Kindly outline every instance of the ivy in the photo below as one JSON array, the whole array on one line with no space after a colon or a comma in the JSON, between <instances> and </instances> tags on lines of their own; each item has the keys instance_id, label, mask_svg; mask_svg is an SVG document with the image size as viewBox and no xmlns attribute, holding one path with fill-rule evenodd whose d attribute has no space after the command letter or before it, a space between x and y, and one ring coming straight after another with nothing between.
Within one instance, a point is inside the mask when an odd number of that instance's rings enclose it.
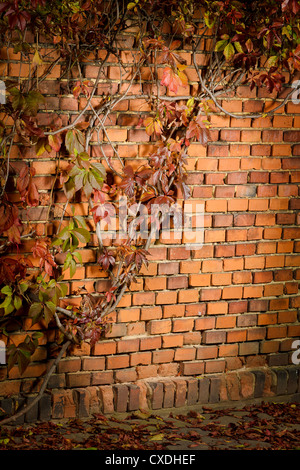
<instances>
[{"instance_id":1,"label":"ivy","mask_svg":"<svg viewBox=\"0 0 300 470\"><path fill-rule=\"evenodd\" d=\"M16 364L23 375L38 345L39 335L29 335L17 346L13 344L12 325L19 325L27 317L35 323L58 328L63 339L77 344L83 341L97 342L105 330L109 313L116 310L125 291L147 262L151 238L132 237L141 223L139 215L130 214L125 229L127 238L106 248L102 241L101 223L120 216L116 202L124 195L128 198L128 206L144 204L149 212L154 204L174 205L179 198L190 198L186 167L188 148L194 141L206 146L210 138L210 119L212 104L226 114L219 101L242 82L250 87L265 87L268 92L281 92L288 74L291 80L300 67L299 0L250 2L193 0L139 0L122 2L93 0L12 0L0 4L0 36L3 47L10 47L32 66L31 74L24 79L8 81L6 103L1 105L0 140L2 158L1 163L0 233L2 240L1 251L6 255L0 259L0 328L8 337L8 371ZM143 126L155 147L141 167L127 163L110 140L107 131L108 116L122 100L135 99L130 90L144 66L151 69L149 91L143 95L150 107L150 114L141 113L139 126ZM29 209L39 206L41 195L37 187L35 167L24 161L18 166L11 161L11 147L16 139L22 146L31 148L37 158L51 155L56 163L56 173L51 191L47 222L42 236L21 215ZM67 63L63 78L72 76L75 70L75 80L67 80L66 86L75 99L84 98L86 103L72 119L65 123L57 113L46 126L39 123L39 109L46 104L39 84L61 60ZM83 264L81 248L88 246L95 234L98 244L97 260L100 270L105 271L109 282L106 293L83 295L80 306L68 305L67 270L73 279L79 264ZM130 70L130 77L116 94L104 93L96 107L93 98L106 71L107 61L112 54L121 68ZM134 37L137 56L133 67L123 63L118 38L129 24L140 32ZM91 81L85 79L82 69L86 56L100 49L106 53L98 63L98 75ZM60 191L66 200L54 235L47 232L56 191ZM58 58L49 63L39 45L41 35L52 44ZM20 247L26 237L31 243L31 255L8 256L15 246ZM88 200L89 210L87 220L75 213L73 201ZM204 64L199 66L198 59L208 34L214 38ZM198 81L191 98L188 87L188 67L194 68ZM96 137L102 156L95 158L92 152L92 141ZM190 52L191 63L185 60L182 50ZM26 32L33 34L34 43L27 42ZM172 33L165 34L166 22ZM109 146L111 151L108 157L105 146ZM156 220L157 230L161 221Z\"/></svg>"}]
</instances>

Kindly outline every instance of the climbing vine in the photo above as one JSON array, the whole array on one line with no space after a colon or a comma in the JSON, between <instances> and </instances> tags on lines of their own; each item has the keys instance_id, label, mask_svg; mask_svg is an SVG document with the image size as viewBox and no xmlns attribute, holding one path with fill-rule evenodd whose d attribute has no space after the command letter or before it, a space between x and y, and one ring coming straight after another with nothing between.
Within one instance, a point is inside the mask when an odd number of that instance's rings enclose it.
<instances>
[{"instance_id":1,"label":"climbing vine","mask_svg":"<svg viewBox=\"0 0 300 470\"><path fill-rule=\"evenodd\" d=\"M14 0L0 3L0 32L1 48L19 55L19 67L28 66L28 77L5 78L6 98L1 107L0 136L1 151L0 232L1 237L0 282L0 319L1 337L7 342L8 372L17 364L21 374L26 370L42 336L42 331L28 333L20 344L14 344L12 332L22 329L25 319L29 318L33 325L40 323L44 330L55 323L58 333L56 340L61 347L60 358L70 345L87 341L94 346L109 324L109 315L116 310L125 292L148 261L150 244L154 241L152 227L160 228L163 217L147 218L147 236L141 236L142 217L139 211L142 205L150 215L153 205L173 205L190 197L187 181L187 154L189 146L194 142L206 145L210 138L210 117L214 110L243 119L245 114L233 114L223 108L220 100L241 85L266 88L269 93L278 97L287 90L277 107L247 117L256 118L274 114L279 107L284 105L296 89L290 89L294 75L300 70L299 0L272 1L140 0L62 0ZM142 112L137 127L144 128L156 148L142 165L127 164L110 138L107 126L112 111L124 100L144 99L148 104L147 112ZM68 303L68 285L65 281L66 272L72 278L82 263L81 249L96 238L98 246L97 263L109 281L104 292L83 295L79 306ZM68 92L84 103L79 112L68 121L58 110L46 126L39 123L39 110L45 108L45 97L41 91L41 85L57 64L61 64L61 77ZM41 195L35 182L35 168L22 159L22 148L31 148L37 157L48 156L56 163L56 172L50 193L46 222L40 230L26 218L26 210L40 205ZM120 199L126 201L127 218L120 239L104 241L103 224L120 220ZM99 85L107 76L107 66L112 56L119 71L119 84L116 92L107 91L95 102ZM98 55L95 79L84 77L84 64L90 53ZM133 50L129 62L122 53L122 37L125 33L134 39ZM55 224L52 223L56 191L64 193L64 206ZM74 202L79 199L89 203L89 218L77 215ZM34 240L31 255L22 256L22 243ZM196 77L192 95L187 87L191 67ZM18 162L11 158L12 148L17 142L20 154ZM94 158L92 150L95 141L101 151L101 157ZM144 68L148 70L147 87L141 87ZM40 46L41 42L51 44L54 55ZM50 225L56 229L54 235L49 229Z\"/></svg>"}]
</instances>

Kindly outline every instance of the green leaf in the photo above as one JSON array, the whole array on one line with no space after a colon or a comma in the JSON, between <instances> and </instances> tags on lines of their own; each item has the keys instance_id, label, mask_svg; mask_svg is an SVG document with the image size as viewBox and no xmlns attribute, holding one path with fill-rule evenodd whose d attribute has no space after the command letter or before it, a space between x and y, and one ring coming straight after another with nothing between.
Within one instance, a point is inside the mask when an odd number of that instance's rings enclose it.
<instances>
[{"instance_id":1,"label":"green leaf","mask_svg":"<svg viewBox=\"0 0 300 470\"><path fill-rule=\"evenodd\" d=\"M71 178L69 178L67 182L64 183L63 188L66 196L68 200L72 199L76 191L75 188L75 184L73 179Z\"/></svg>"},{"instance_id":2,"label":"green leaf","mask_svg":"<svg viewBox=\"0 0 300 470\"><path fill-rule=\"evenodd\" d=\"M35 332L32 336L33 341L34 340L38 340L38 339L43 337L44 335L44 333L39 331Z\"/></svg>"},{"instance_id":3,"label":"green leaf","mask_svg":"<svg viewBox=\"0 0 300 470\"><path fill-rule=\"evenodd\" d=\"M7 361L8 371L8 372L11 370L15 363L17 359L18 354L17 349L15 345L12 345L9 349L7 353L8 357Z\"/></svg>"},{"instance_id":4,"label":"green leaf","mask_svg":"<svg viewBox=\"0 0 300 470\"><path fill-rule=\"evenodd\" d=\"M5 309L10 305L12 300L12 296L11 295L7 295L7 296L4 300L0 305L0 308L4 308Z\"/></svg>"},{"instance_id":5,"label":"green leaf","mask_svg":"<svg viewBox=\"0 0 300 470\"><path fill-rule=\"evenodd\" d=\"M4 314L5 316L9 314L14 310L14 306L13 303L11 303L6 307L4 309ZM10 298L11 300L11 297Z\"/></svg>"},{"instance_id":6,"label":"green leaf","mask_svg":"<svg viewBox=\"0 0 300 470\"><path fill-rule=\"evenodd\" d=\"M83 228L77 228L72 231L72 232L79 241L83 243L88 243L90 240L90 232L87 230Z\"/></svg>"},{"instance_id":7,"label":"green leaf","mask_svg":"<svg viewBox=\"0 0 300 470\"><path fill-rule=\"evenodd\" d=\"M103 178L96 170L92 169L91 169L88 176L89 180L90 183L93 189L101 189L103 185Z\"/></svg>"},{"instance_id":8,"label":"green leaf","mask_svg":"<svg viewBox=\"0 0 300 470\"><path fill-rule=\"evenodd\" d=\"M60 289L61 292L59 296L60 297L65 297L67 295L68 289L68 285L64 283L61 283L56 286Z\"/></svg>"},{"instance_id":9,"label":"green leaf","mask_svg":"<svg viewBox=\"0 0 300 470\"><path fill-rule=\"evenodd\" d=\"M101 162L92 162L91 165L91 167L97 171L102 179L106 179L106 170L104 166Z\"/></svg>"},{"instance_id":10,"label":"green leaf","mask_svg":"<svg viewBox=\"0 0 300 470\"><path fill-rule=\"evenodd\" d=\"M270 56L267 61L265 65L266 68L270 68L277 65L278 59L278 57L276 56Z\"/></svg>"},{"instance_id":11,"label":"green leaf","mask_svg":"<svg viewBox=\"0 0 300 470\"><path fill-rule=\"evenodd\" d=\"M214 25L217 17L215 17L217 16L211 17L209 12L206 12L204 15L205 26L206 25L210 30Z\"/></svg>"},{"instance_id":12,"label":"green leaf","mask_svg":"<svg viewBox=\"0 0 300 470\"><path fill-rule=\"evenodd\" d=\"M81 227L86 228L86 224L85 219L81 216L78 215L73 217L75 223L77 223L77 227L78 227L78 223Z\"/></svg>"},{"instance_id":13,"label":"green leaf","mask_svg":"<svg viewBox=\"0 0 300 470\"><path fill-rule=\"evenodd\" d=\"M220 40L216 43L215 47L215 51L218 52L223 51L228 43L228 40L226 39L222 39L224 40Z\"/></svg>"},{"instance_id":14,"label":"green leaf","mask_svg":"<svg viewBox=\"0 0 300 470\"><path fill-rule=\"evenodd\" d=\"M19 310L22 306L22 300L20 296L16 295L14 297L14 306L16 310Z\"/></svg>"},{"instance_id":15,"label":"green leaf","mask_svg":"<svg viewBox=\"0 0 300 470\"><path fill-rule=\"evenodd\" d=\"M71 242L73 237L72 236L71 234L71 238L69 238L66 240L64 242L62 246L62 251L65 252L69 250L71 246L70 240Z\"/></svg>"},{"instance_id":16,"label":"green leaf","mask_svg":"<svg viewBox=\"0 0 300 470\"><path fill-rule=\"evenodd\" d=\"M14 110L14 111L19 110L23 110L25 106L25 99L23 95L20 91L20 90L15 87L10 89L10 93L12 96L12 106Z\"/></svg>"},{"instance_id":17,"label":"green leaf","mask_svg":"<svg viewBox=\"0 0 300 470\"><path fill-rule=\"evenodd\" d=\"M51 302L53 301L48 301L45 303L45 307L46 305L47 307L51 312L53 316L56 310L56 306L55 303Z\"/></svg>"},{"instance_id":18,"label":"green leaf","mask_svg":"<svg viewBox=\"0 0 300 470\"><path fill-rule=\"evenodd\" d=\"M243 53L243 49L240 43L241 42L236 41L235 43L234 41L234 45L238 53Z\"/></svg>"},{"instance_id":19,"label":"green leaf","mask_svg":"<svg viewBox=\"0 0 300 470\"><path fill-rule=\"evenodd\" d=\"M72 278L76 272L76 263L74 259L72 259L70 263L70 277Z\"/></svg>"},{"instance_id":20,"label":"green leaf","mask_svg":"<svg viewBox=\"0 0 300 470\"><path fill-rule=\"evenodd\" d=\"M44 310L44 319L47 325L47 327L52 318L56 310L56 306L52 301L48 301L45 303Z\"/></svg>"},{"instance_id":21,"label":"green leaf","mask_svg":"<svg viewBox=\"0 0 300 470\"><path fill-rule=\"evenodd\" d=\"M5 294L6 295L12 295L12 290L10 286L5 286L1 289L1 293Z\"/></svg>"},{"instance_id":22,"label":"green leaf","mask_svg":"<svg viewBox=\"0 0 300 470\"><path fill-rule=\"evenodd\" d=\"M97 182L95 181L96 184L94 185L91 184L89 176L91 175L88 175L88 179L85 182L83 188L83 190L85 194L88 199L90 198L94 188L96 185L96 189L102 189L98 187L97 186Z\"/></svg>"},{"instance_id":23,"label":"green leaf","mask_svg":"<svg viewBox=\"0 0 300 470\"><path fill-rule=\"evenodd\" d=\"M9 443L10 439L8 438L3 438L5 439L0 439L0 443L6 445Z\"/></svg>"},{"instance_id":24,"label":"green leaf","mask_svg":"<svg viewBox=\"0 0 300 470\"><path fill-rule=\"evenodd\" d=\"M30 362L31 355L29 351L26 351L22 349L23 350L19 350L18 353L17 359L19 371L20 371L21 375L24 373Z\"/></svg>"},{"instance_id":25,"label":"green leaf","mask_svg":"<svg viewBox=\"0 0 300 470\"><path fill-rule=\"evenodd\" d=\"M34 116L36 115L39 109L40 104L42 104L46 101L44 97L40 92L33 90L28 93L28 94L25 98L26 110L25 108L26 113L27 113Z\"/></svg>"},{"instance_id":26,"label":"green leaf","mask_svg":"<svg viewBox=\"0 0 300 470\"><path fill-rule=\"evenodd\" d=\"M76 129L72 129L67 132L65 139L65 145L67 149L71 155L76 155L81 153L84 152L85 148L85 138L83 134L80 130Z\"/></svg>"},{"instance_id":27,"label":"green leaf","mask_svg":"<svg viewBox=\"0 0 300 470\"><path fill-rule=\"evenodd\" d=\"M33 324L37 322L38 322L41 317L42 312L43 308L42 304L38 302L36 302L32 304L29 309L28 315L32 318Z\"/></svg>"},{"instance_id":28,"label":"green leaf","mask_svg":"<svg viewBox=\"0 0 300 470\"><path fill-rule=\"evenodd\" d=\"M20 282L19 285L19 289L22 294L29 288L29 284L28 284L25 282Z\"/></svg>"},{"instance_id":29,"label":"green leaf","mask_svg":"<svg viewBox=\"0 0 300 470\"><path fill-rule=\"evenodd\" d=\"M66 240L70 238L70 230L69 226L64 228L59 232L58 237L58 238L62 240Z\"/></svg>"},{"instance_id":30,"label":"green leaf","mask_svg":"<svg viewBox=\"0 0 300 470\"><path fill-rule=\"evenodd\" d=\"M82 263L82 259L81 252L80 254L77 250L76 252L73 252L73 257L76 257L78 260L81 265Z\"/></svg>"},{"instance_id":31,"label":"green leaf","mask_svg":"<svg viewBox=\"0 0 300 470\"><path fill-rule=\"evenodd\" d=\"M232 43L228 43L224 50L224 55L226 59L226 60L230 60L235 53L234 47Z\"/></svg>"}]
</instances>

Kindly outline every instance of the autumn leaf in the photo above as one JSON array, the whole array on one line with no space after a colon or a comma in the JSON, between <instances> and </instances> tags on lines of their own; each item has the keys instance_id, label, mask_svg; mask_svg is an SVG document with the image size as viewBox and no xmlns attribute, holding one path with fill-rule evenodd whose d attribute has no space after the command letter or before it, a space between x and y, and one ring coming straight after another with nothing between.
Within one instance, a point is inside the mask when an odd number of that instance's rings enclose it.
<instances>
[{"instance_id":1,"label":"autumn leaf","mask_svg":"<svg viewBox=\"0 0 300 470\"><path fill-rule=\"evenodd\" d=\"M107 270L110 266L114 266L116 261L115 257L114 256L111 251L109 251L106 249L104 249L102 253L98 258L98 263L102 266L104 270Z\"/></svg>"},{"instance_id":2,"label":"autumn leaf","mask_svg":"<svg viewBox=\"0 0 300 470\"><path fill-rule=\"evenodd\" d=\"M51 134L49 135L48 136L48 142L50 146L55 152L59 152L60 149L62 144L62 139L60 135L58 134Z\"/></svg>"},{"instance_id":3,"label":"autumn leaf","mask_svg":"<svg viewBox=\"0 0 300 470\"><path fill-rule=\"evenodd\" d=\"M146 133L151 136L153 134L157 136L159 136L161 135L163 131L163 127L161 122L157 117L155 118L149 117L145 119L144 120L144 124L146 128Z\"/></svg>"},{"instance_id":4,"label":"autumn leaf","mask_svg":"<svg viewBox=\"0 0 300 470\"><path fill-rule=\"evenodd\" d=\"M115 209L114 207L111 203L107 202L105 203L97 204L91 209L95 223L97 223L102 220L105 220L109 225L111 221L111 217L115 216Z\"/></svg>"},{"instance_id":5,"label":"autumn leaf","mask_svg":"<svg viewBox=\"0 0 300 470\"><path fill-rule=\"evenodd\" d=\"M18 218L14 223L7 231L8 240L11 242L19 245L21 242L21 234L19 229L22 225Z\"/></svg>"},{"instance_id":6,"label":"autumn leaf","mask_svg":"<svg viewBox=\"0 0 300 470\"><path fill-rule=\"evenodd\" d=\"M169 91L173 92L177 94L179 86L182 84L180 79L178 75L174 72L174 70L167 66L164 70L161 82L161 85L165 85L169 90Z\"/></svg>"},{"instance_id":7,"label":"autumn leaf","mask_svg":"<svg viewBox=\"0 0 300 470\"><path fill-rule=\"evenodd\" d=\"M180 40L174 40L169 47L165 45L162 46L162 51L160 55L159 62L162 63L169 64L172 66L176 66L177 63L181 64L185 64L187 62L179 54L174 52L175 49L180 48L178 47L182 45Z\"/></svg>"},{"instance_id":8,"label":"autumn leaf","mask_svg":"<svg viewBox=\"0 0 300 470\"><path fill-rule=\"evenodd\" d=\"M40 269L43 269L51 278L54 274L54 270L52 269L58 267L50 250L50 240L47 238L37 239L32 249L33 257L39 258L39 263Z\"/></svg>"},{"instance_id":9,"label":"autumn leaf","mask_svg":"<svg viewBox=\"0 0 300 470\"><path fill-rule=\"evenodd\" d=\"M80 130L75 128L70 130L66 133L65 140L65 144L67 149L71 155L76 155L81 153L84 152L85 148L85 139L84 135Z\"/></svg>"},{"instance_id":10,"label":"autumn leaf","mask_svg":"<svg viewBox=\"0 0 300 470\"><path fill-rule=\"evenodd\" d=\"M235 53L234 47L232 43L228 43L224 49L224 51L223 52L226 59L228 61L232 58Z\"/></svg>"},{"instance_id":11,"label":"autumn leaf","mask_svg":"<svg viewBox=\"0 0 300 470\"><path fill-rule=\"evenodd\" d=\"M22 201L24 201L27 205L32 206L38 206L39 202L39 194L36 186L33 180L33 176L35 175L35 168L30 168L25 164L20 171L17 181L16 185L21 197Z\"/></svg>"},{"instance_id":12,"label":"autumn leaf","mask_svg":"<svg viewBox=\"0 0 300 470\"><path fill-rule=\"evenodd\" d=\"M208 122L206 123L202 120L200 116L197 117L197 118L191 121L190 121L186 134L186 139L190 139L194 138L204 145L208 142L209 136L208 126Z\"/></svg>"},{"instance_id":13,"label":"autumn leaf","mask_svg":"<svg viewBox=\"0 0 300 470\"><path fill-rule=\"evenodd\" d=\"M93 84L91 81L87 80L84 80L82 83L79 79L79 81L77 81L74 88L73 89L73 94L75 98L78 98L81 93L85 95L88 99L90 95L90 92L89 87L93 86Z\"/></svg>"},{"instance_id":14,"label":"autumn leaf","mask_svg":"<svg viewBox=\"0 0 300 470\"><path fill-rule=\"evenodd\" d=\"M184 87L188 85L188 78L184 71L186 67L186 65L183 65L179 64L177 68L178 70L178 76L180 80L182 86Z\"/></svg>"},{"instance_id":15,"label":"autumn leaf","mask_svg":"<svg viewBox=\"0 0 300 470\"><path fill-rule=\"evenodd\" d=\"M43 61L38 51L39 50L36 50L33 58L32 63L35 66L39 66L43 64Z\"/></svg>"}]
</instances>

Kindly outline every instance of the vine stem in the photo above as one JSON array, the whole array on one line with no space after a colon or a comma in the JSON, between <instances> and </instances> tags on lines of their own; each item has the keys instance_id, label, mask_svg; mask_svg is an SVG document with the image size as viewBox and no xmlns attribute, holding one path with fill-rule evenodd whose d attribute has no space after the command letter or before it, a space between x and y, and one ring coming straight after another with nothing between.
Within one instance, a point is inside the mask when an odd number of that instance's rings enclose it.
<instances>
[{"instance_id":1,"label":"vine stem","mask_svg":"<svg viewBox=\"0 0 300 470\"><path fill-rule=\"evenodd\" d=\"M4 419L5 420L0 421L1 426L5 425L14 421L32 409L41 399L48 384L49 380L57 365L70 345L72 341L68 340L63 345L58 355L54 361L44 378L42 385L38 394L32 401L31 403L21 410L12 416Z\"/></svg>"},{"instance_id":2,"label":"vine stem","mask_svg":"<svg viewBox=\"0 0 300 470\"><path fill-rule=\"evenodd\" d=\"M231 117L239 119L254 118L260 118L264 117L271 116L279 109L286 104L292 94L300 88L292 89L281 103L270 111L269 112L256 114L255 113L251 114L242 115L229 112L221 106L217 100L215 95L205 84L201 74L197 62L196 64L195 49L193 52L193 63L195 68L202 88L208 95L212 100L217 107L221 111L225 114Z\"/></svg>"},{"instance_id":3,"label":"vine stem","mask_svg":"<svg viewBox=\"0 0 300 470\"><path fill-rule=\"evenodd\" d=\"M6 166L7 164L6 170L6 174L5 179L2 190L0 196L0 198L2 198L4 194L9 176L10 159L10 155L14 139L15 135L16 126L14 123L12 130L11 135L10 133L11 138L8 151L7 154L7 161Z\"/></svg>"}]
</instances>

